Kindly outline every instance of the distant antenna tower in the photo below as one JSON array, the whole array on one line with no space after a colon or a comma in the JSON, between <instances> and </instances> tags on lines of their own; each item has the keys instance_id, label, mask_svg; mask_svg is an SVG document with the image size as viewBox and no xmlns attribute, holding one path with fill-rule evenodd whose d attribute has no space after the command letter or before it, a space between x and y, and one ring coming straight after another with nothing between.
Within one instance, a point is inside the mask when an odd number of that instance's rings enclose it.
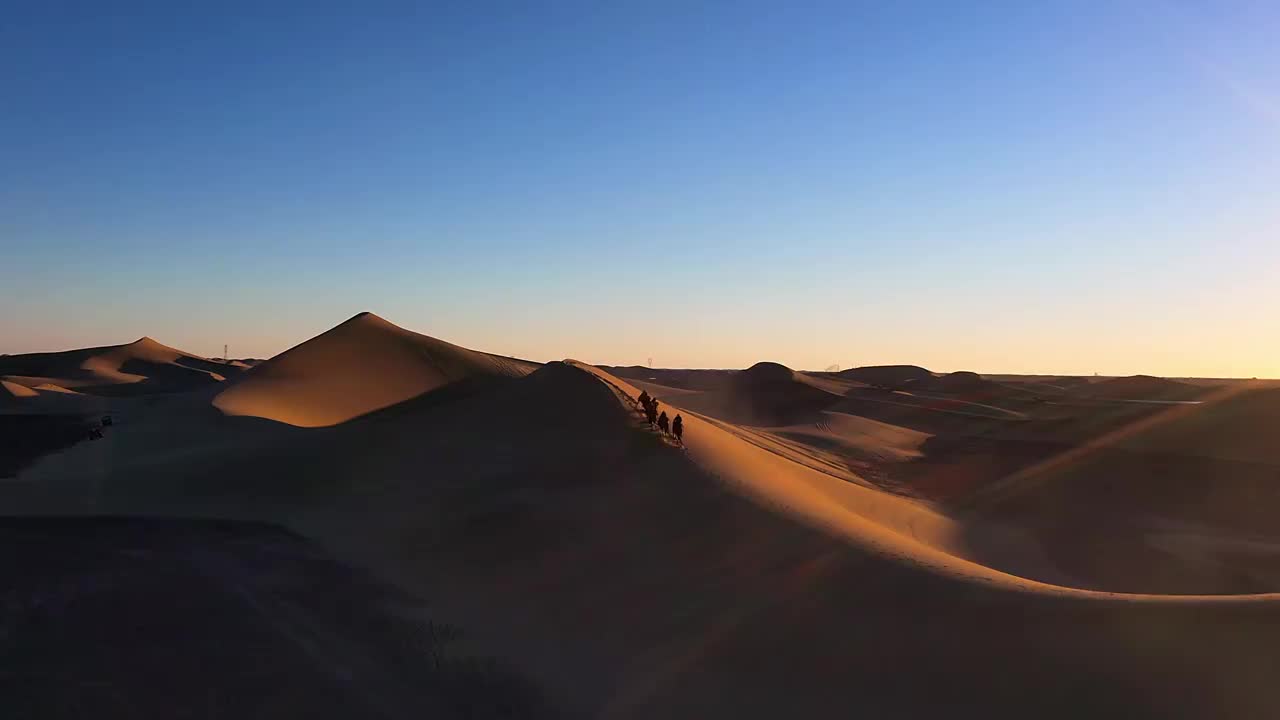
<instances>
[{"instance_id":1,"label":"distant antenna tower","mask_svg":"<svg viewBox=\"0 0 1280 720\"><path fill-rule=\"evenodd\" d=\"M650 357L647 360L647 367L652 368L653 364L653 359L654 358Z\"/></svg>"},{"instance_id":2,"label":"distant antenna tower","mask_svg":"<svg viewBox=\"0 0 1280 720\"><path fill-rule=\"evenodd\" d=\"M225 363L228 359L228 345L224 343L224 354L223 359Z\"/></svg>"}]
</instances>

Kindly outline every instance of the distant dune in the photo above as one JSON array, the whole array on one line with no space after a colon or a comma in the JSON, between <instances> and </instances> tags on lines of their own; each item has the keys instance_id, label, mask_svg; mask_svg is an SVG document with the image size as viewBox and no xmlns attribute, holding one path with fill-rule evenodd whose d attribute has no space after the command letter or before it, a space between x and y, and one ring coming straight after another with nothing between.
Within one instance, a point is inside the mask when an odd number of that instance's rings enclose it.
<instances>
[{"instance_id":1,"label":"distant dune","mask_svg":"<svg viewBox=\"0 0 1280 720\"><path fill-rule=\"evenodd\" d=\"M779 363L765 361L756 363L749 368L742 371L738 377L743 384L761 387L765 387L783 383L791 383L797 379L795 371Z\"/></svg>"},{"instance_id":2,"label":"distant dune","mask_svg":"<svg viewBox=\"0 0 1280 720\"><path fill-rule=\"evenodd\" d=\"M959 390L985 386L989 383L982 378L979 374L971 371L955 371L938 378L938 386L943 388Z\"/></svg>"},{"instance_id":3,"label":"distant dune","mask_svg":"<svg viewBox=\"0 0 1280 720\"><path fill-rule=\"evenodd\" d=\"M100 347L60 352L13 355L0 357L0 374L9 382L33 388L43 385L101 395L139 394L183 391L222 382L230 366L166 346L148 337L125 345Z\"/></svg>"},{"instance_id":4,"label":"distant dune","mask_svg":"<svg viewBox=\"0 0 1280 720\"><path fill-rule=\"evenodd\" d=\"M47 383L37 384L31 387L15 382L10 376L0 380L0 412L11 413L25 413L43 415L49 414L89 412L103 407L101 399L79 393L60 386Z\"/></svg>"},{"instance_id":5,"label":"distant dune","mask_svg":"<svg viewBox=\"0 0 1280 720\"><path fill-rule=\"evenodd\" d=\"M891 387L898 387L909 381L916 381L932 379L933 375L930 371L922 367L911 365L888 365L886 366L868 366L847 369L836 373L841 377L874 386Z\"/></svg>"},{"instance_id":6,"label":"distant dune","mask_svg":"<svg viewBox=\"0 0 1280 720\"><path fill-rule=\"evenodd\" d=\"M909 390L931 391L946 393L959 393L976 391L990 388L993 384L975 372L967 371L957 371L940 376L930 376L926 378L916 378L903 383L902 388Z\"/></svg>"},{"instance_id":7,"label":"distant dune","mask_svg":"<svg viewBox=\"0 0 1280 720\"><path fill-rule=\"evenodd\" d=\"M807 418L812 419L816 413L837 403L841 396L822 382L777 363L760 362L747 369L729 374L724 381L713 388L699 393L680 396L679 404L706 414L744 424L764 426L787 425Z\"/></svg>"},{"instance_id":8,"label":"distant dune","mask_svg":"<svg viewBox=\"0 0 1280 720\"><path fill-rule=\"evenodd\" d=\"M213 404L228 415L246 415L267 418L302 427L317 427L337 424L455 383L524 376L537 367L534 363L473 351L400 328L367 311L247 371L241 380L218 395Z\"/></svg>"},{"instance_id":9,"label":"distant dune","mask_svg":"<svg viewBox=\"0 0 1280 720\"><path fill-rule=\"evenodd\" d=\"M629 366L617 367L603 366L601 367L617 377L644 382L651 382L673 388L688 390L711 390L725 388L738 370L712 369L687 369L653 368L641 366Z\"/></svg>"},{"instance_id":10,"label":"distant dune","mask_svg":"<svg viewBox=\"0 0 1280 720\"><path fill-rule=\"evenodd\" d=\"M1087 392L1101 397L1123 399L1152 400L1188 400L1196 398L1205 392L1204 388L1172 380L1146 375L1137 375L1126 377L1112 378L1100 381L1089 386Z\"/></svg>"}]
</instances>

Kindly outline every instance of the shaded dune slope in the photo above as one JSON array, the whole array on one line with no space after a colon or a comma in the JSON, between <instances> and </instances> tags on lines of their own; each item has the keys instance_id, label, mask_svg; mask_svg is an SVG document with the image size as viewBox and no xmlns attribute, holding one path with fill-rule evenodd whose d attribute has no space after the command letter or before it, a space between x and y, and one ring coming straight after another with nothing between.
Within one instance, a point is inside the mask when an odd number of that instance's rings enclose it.
<instances>
[{"instance_id":1,"label":"shaded dune slope","mask_svg":"<svg viewBox=\"0 0 1280 720\"><path fill-rule=\"evenodd\" d=\"M400 328L371 313L363 313L247 371L241 380L218 395L213 404L226 414L262 417L302 427L315 427L333 425L404 401L451 384L517 377L530 373L536 364L474 351Z\"/></svg>"}]
</instances>

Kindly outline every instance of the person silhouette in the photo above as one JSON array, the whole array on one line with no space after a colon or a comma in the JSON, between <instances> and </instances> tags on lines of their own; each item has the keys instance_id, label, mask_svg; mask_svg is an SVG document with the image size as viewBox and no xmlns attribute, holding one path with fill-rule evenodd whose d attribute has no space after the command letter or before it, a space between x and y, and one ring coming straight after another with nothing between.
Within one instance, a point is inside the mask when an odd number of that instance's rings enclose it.
<instances>
[{"instance_id":1,"label":"person silhouette","mask_svg":"<svg viewBox=\"0 0 1280 720\"><path fill-rule=\"evenodd\" d=\"M646 391L642 390L642 392L639 397L638 401L641 407L647 411L648 406L651 400L651 396Z\"/></svg>"},{"instance_id":2,"label":"person silhouette","mask_svg":"<svg viewBox=\"0 0 1280 720\"><path fill-rule=\"evenodd\" d=\"M648 422L651 426L656 424L657 420L657 402L651 399L645 407L645 415Z\"/></svg>"},{"instance_id":3,"label":"person silhouette","mask_svg":"<svg viewBox=\"0 0 1280 720\"><path fill-rule=\"evenodd\" d=\"M668 416L664 410L659 416L657 421L659 429L664 433L668 433Z\"/></svg>"},{"instance_id":4,"label":"person silhouette","mask_svg":"<svg viewBox=\"0 0 1280 720\"><path fill-rule=\"evenodd\" d=\"M683 444L682 438L683 432L683 420L681 415L677 414L672 423L672 431L675 437L680 444Z\"/></svg>"}]
</instances>

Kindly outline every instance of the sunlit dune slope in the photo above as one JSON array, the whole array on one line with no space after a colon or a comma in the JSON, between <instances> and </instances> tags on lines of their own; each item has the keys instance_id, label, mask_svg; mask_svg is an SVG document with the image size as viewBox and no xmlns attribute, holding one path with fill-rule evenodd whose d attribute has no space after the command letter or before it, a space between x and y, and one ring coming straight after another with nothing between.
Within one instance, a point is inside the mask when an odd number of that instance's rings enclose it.
<instances>
[{"instance_id":1,"label":"sunlit dune slope","mask_svg":"<svg viewBox=\"0 0 1280 720\"><path fill-rule=\"evenodd\" d=\"M218 395L213 404L226 414L264 417L304 428L334 425L454 383L523 376L537 366L532 363L470 350L403 329L367 311L247 371L241 380Z\"/></svg>"},{"instance_id":2,"label":"sunlit dune slope","mask_svg":"<svg viewBox=\"0 0 1280 720\"><path fill-rule=\"evenodd\" d=\"M36 397L40 394L35 390L11 381L4 380L0 382L0 401L11 399L24 398L32 398Z\"/></svg>"}]
</instances>

